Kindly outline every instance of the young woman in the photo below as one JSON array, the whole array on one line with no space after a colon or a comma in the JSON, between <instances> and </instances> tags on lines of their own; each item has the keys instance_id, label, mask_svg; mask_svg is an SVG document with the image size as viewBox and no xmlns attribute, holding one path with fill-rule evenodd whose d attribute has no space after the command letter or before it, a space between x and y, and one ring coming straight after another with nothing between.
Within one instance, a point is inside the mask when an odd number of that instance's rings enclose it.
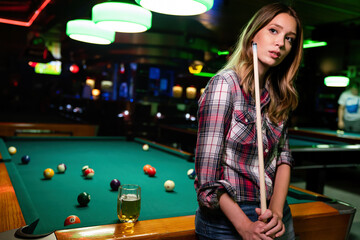
<instances>
[{"instance_id":1,"label":"young woman","mask_svg":"<svg viewBox=\"0 0 360 240\"><path fill-rule=\"evenodd\" d=\"M290 173L293 162L289 148L286 124L290 111L294 110L298 104L297 93L293 85L302 58L302 39L303 35L300 21L296 13L291 7L278 3L274 3L261 8L249 22L241 34L236 49L223 69L211 79L199 101L198 117L199 123L195 162L197 176L195 183L198 198L199 208L196 214L196 233L200 239L284 239L289 240L295 238L293 230L290 210L286 202L286 198L290 180ZM266 192L268 209L262 214L259 208L260 203L256 125L256 117L252 44L257 42L260 89Z\"/></svg>"}]
</instances>

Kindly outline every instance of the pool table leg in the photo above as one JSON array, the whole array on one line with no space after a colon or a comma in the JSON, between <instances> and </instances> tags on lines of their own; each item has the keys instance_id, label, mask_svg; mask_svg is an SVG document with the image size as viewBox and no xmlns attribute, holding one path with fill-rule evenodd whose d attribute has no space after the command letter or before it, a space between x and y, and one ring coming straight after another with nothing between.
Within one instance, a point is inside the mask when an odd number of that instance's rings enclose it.
<instances>
[{"instance_id":1,"label":"pool table leg","mask_svg":"<svg viewBox=\"0 0 360 240\"><path fill-rule=\"evenodd\" d=\"M313 168L315 169L310 169L306 170L306 189L317 193L322 194L324 193L324 189L326 177L326 168Z\"/></svg>"}]
</instances>

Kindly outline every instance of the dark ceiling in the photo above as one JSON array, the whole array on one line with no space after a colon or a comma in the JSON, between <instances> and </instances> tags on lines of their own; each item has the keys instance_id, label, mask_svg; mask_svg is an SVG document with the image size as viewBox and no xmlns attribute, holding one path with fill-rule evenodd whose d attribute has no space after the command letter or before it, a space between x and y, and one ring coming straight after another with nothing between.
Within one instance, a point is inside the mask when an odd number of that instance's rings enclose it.
<instances>
[{"instance_id":1,"label":"dark ceiling","mask_svg":"<svg viewBox=\"0 0 360 240\"><path fill-rule=\"evenodd\" d=\"M213 9L198 16L171 16L153 13L152 29L144 33L131 34L117 33L115 43L107 46L97 46L71 40L65 34L66 22L73 19L84 18L91 19L91 8L99 1L79 0L51 0L30 27L17 26L0 23L1 33L8 33L6 38L1 39L1 51L10 54L22 53L31 38L37 34L43 37L48 41L60 41L62 46L62 56L64 60L82 60L117 59L147 63L155 63L173 65L179 64L182 60L197 59L204 60L204 52L215 52L215 50L228 50L233 46L242 27L261 6L274 1L264 0L215 0ZM343 31L360 32L360 0L293 0L291 1L280 1L295 7L303 21L306 38L311 37L314 31L326 29L326 35L337 34L340 27ZM45 0L0 0L0 18L4 18L27 22L35 11ZM359 33L345 35L360 40Z\"/></svg>"}]
</instances>

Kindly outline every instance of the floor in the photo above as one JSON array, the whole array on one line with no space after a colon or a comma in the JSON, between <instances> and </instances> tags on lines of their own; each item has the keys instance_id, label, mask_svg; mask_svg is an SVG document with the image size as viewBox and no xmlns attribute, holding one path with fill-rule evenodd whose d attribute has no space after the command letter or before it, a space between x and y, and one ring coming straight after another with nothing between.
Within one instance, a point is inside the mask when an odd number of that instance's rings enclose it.
<instances>
[{"instance_id":1,"label":"floor","mask_svg":"<svg viewBox=\"0 0 360 240\"><path fill-rule=\"evenodd\" d=\"M326 176L326 184L324 190L324 195L328 196L335 199L341 200L350 204L356 208L357 212L355 215L351 229L350 235L348 240L360 240L360 190L360 180L359 182L360 174L360 167L356 168L348 168L332 169L327 171ZM295 171L293 174L293 178L291 184L305 189L305 182L301 178L300 174Z\"/></svg>"}]
</instances>

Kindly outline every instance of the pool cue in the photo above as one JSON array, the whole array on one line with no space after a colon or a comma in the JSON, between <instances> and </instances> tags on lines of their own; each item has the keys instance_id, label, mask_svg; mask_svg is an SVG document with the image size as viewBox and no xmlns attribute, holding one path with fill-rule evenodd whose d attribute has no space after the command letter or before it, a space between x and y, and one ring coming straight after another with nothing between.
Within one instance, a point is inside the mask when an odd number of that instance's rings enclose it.
<instances>
[{"instance_id":1,"label":"pool cue","mask_svg":"<svg viewBox=\"0 0 360 240\"><path fill-rule=\"evenodd\" d=\"M257 44L253 42L252 48L253 46L253 56L254 72L255 88L255 92L256 114L256 121L257 137L258 147L259 169L259 175L260 191L260 195L261 213L264 213L267 208L266 203L266 192L265 187L264 168L263 147L262 126L260 102L259 77L258 67Z\"/></svg>"}]
</instances>

